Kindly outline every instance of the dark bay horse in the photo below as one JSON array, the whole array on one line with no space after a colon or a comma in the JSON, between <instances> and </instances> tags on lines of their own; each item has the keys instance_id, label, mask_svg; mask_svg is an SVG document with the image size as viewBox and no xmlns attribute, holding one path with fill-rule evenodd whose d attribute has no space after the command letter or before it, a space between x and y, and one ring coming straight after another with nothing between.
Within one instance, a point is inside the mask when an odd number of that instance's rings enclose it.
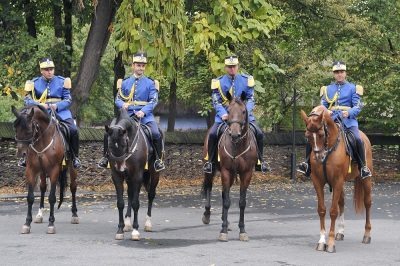
<instances>
[{"instance_id":1,"label":"dark bay horse","mask_svg":"<svg viewBox=\"0 0 400 266\"><path fill-rule=\"evenodd\" d=\"M124 239L124 231L132 230L131 240L140 240L140 235L138 228L139 193L143 184L148 194L148 208L144 230L147 231L152 231L151 217L152 205L156 194L156 190L159 180L159 173L154 170L154 162L155 158L153 155L152 149L142 128L139 121L130 117L125 109L122 107L117 117L113 119L110 126L105 126L106 132L108 136L108 149L113 181L116 190L117 198L117 206L119 213L119 221L118 228L115 239L120 240ZM128 204L127 212L124 220L123 214L124 204L123 192L124 190L124 180L127 184ZM131 226L131 208L134 212L133 224Z\"/></svg>"},{"instance_id":2,"label":"dark bay horse","mask_svg":"<svg viewBox=\"0 0 400 266\"><path fill-rule=\"evenodd\" d=\"M240 198L239 203L240 211L239 230L240 228L239 240L248 242L249 238L245 230L244 215L246 204L246 193L251 180L254 168L257 162L257 151L256 140L253 132L249 127L248 114L245 103L246 96L243 92L240 98L233 97L228 93L227 98L229 101L227 127L222 135L218 144L218 154L220 158L220 162L218 168L221 173L223 210L222 211L222 228L218 239L221 241L228 241L228 211L231 203L230 198L230 189L239 174L240 180ZM206 224L210 223L211 193L215 173L215 169L211 174L205 174L202 191L203 195L206 199L205 211L203 215L203 223ZM206 154L208 149L207 146L207 136L204 145L204 154Z\"/></svg>"},{"instance_id":3,"label":"dark bay horse","mask_svg":"<svg viewBox=\"0 0 400 266\"><path fill-rule=\"evenodd\" d=\"M42 218L44 206L44 197L46 190L46 177L50 179L51 187L48 199L50 204L50 212L47 233L51 234L55 234L54 218L54 205L56 201L56 184L60 183L60 196L58 208L62 205L66 181L66 170L64 170L62 164L65 158L69 170L70 180L70 188L72 196L72 214L71 223L78 224L79 220L77 213L76 200L76 195L77 185L76 181L77 173L72 164L72 160L65 156L65 144L59 128L58 122L54 116L50 116L44 107L39 106L28 106L23 108L19 111L13 106L12 111L16 118L14 122L14 126L16 134L15 139L17 143L17 157L26 154L26 164L25 174L28 190L27 203L28 201L28 209L26 221L22 228L21 233L24 234L30 233L32 218L32 207L34 200L34 187L36 183L36 179L40 174L40 184L41 196L39 212L36 218L35 222L42 222Z\"/></svg>"},{"instance_id":4,"label":"dark bay horse","mask_svg":"<svg viewBox=\"0 0 400 266\"><path fill-rule=\"evenodd\" d=\"M371 178L361 179L359 169L356 162L352 162L349 156L346 152L344 134L339 127L332 119L327 109L323 106L317 106L312 111L308 117L302 109L301 115L306 125L306 137L312 146L311 161L311 178L317 194L318 202L318 212L320 219L320 238L316 249L320 251L335 252L335 240L344 240L344 182L350 180L354 180L354 195L353 199L356 213L362 213L365 208L366 214L365 231L362 243L369 244L371 240L370 232L371 230L370 213L372 198L371 192L372 188L372 183ZM332 189L332 202L330 210L331 224L329 232L329 237L327 245L325 238L325 219L326 209L324 201L324 187L327 182ZM367 167L372 170L372 152L371 145L366 135L360 131L360 135L365 145ZM335 237L335 224L337 218L338 220L338 232Z\"/></svg>"}]
</instances>

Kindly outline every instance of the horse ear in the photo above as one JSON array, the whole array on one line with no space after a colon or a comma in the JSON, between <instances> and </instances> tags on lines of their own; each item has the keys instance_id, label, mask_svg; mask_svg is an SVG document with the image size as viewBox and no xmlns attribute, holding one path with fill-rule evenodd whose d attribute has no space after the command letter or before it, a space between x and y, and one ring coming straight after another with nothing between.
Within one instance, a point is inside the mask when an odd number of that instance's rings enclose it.
<instances>
[{"instance_id":1,"label":"horse ear","mask_svg":"<svg viewBox=\"0 0 400 266\"><path fill-rule=\"evenodd\" d=\"M31 108L31 110L28 115L28 118L31 119L33 117L34 113L34 108Z\"/></svg>"},{"instance_id":2,"label":"horse ear","mask_svg":"<svg viewBox=\"0 0 400 266\"><path fill-rule=\"evenodd\" d=\"M18 118L20 115L17 109L13 104L11 107L11 109L13 114Z\"/></svg>"},{"instance_id":3,"label":"horse ear","mask_svg":"<svg viewBox=\"0 0 400 266\"><path fill-rule=\"evenodd\" d=\"M301 116L303 120L305 123L306 125L307 123L308 117L304 111L302 109L301 112Z\"/></svg>"},{"instance_id":4,"label":"horse ear","mask_svg":"<svg viewBox=\"0 0 400 266\"><path fill-rule=\"evenodd\" d=\"M245 91L242 91L240 98L243 103L247 98Z\"/></svg>"},{"instance_id":5,"label":"horse ear","mask_svg":"<svg viewBox=\"0 0 400 266\"><path fill-rule=\"evenodd\" d=\"M322 111L318 117L318 120L321 121L325 121L325 118L324 120L325 117L324 118L325 111L326 110L322 110Z\"/></svg>"},{"instance_id":6,"label":"horse ear","mask_svg":"<svg viewBox=\"0 0 400 266\"><path fill-rule=\"evenodd\" d=\"M106 133L110 133L109 132L110 129L108 125L105 125L105 129Z\"/></svg>"},{"instance_id":7,"label":"horse ear","mask_svg":"<svg viewBox=\"0 0 400 266\"><path fill-rule=\"evenodd\" d=\"M229 91L228 91L226 95L226 99L227 98L230 103L232 99L232 96Z\"/></svg>"}]
</instances>

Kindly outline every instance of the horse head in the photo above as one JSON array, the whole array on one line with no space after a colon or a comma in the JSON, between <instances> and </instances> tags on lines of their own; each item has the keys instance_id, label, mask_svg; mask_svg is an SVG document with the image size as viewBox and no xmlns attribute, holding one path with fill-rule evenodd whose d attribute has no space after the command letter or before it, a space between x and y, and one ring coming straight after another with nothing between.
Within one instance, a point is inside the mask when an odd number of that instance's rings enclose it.
<instances>
[{"instance_id":1,"label":"horse head","mask_svg":"<svg viewBox=\"0 0 400 266\"><path fill-rule=\"evenodd\" d=\"M228 114L228 118L227 123L229 127L228 131L230 136L231 136L233 141L236 141L242 137L247 133L248 127L248 114L247 109L245 104L246 96L245 92L242 92L240 98L236 97L232 97L232 96L228 91L227 96L228 101L229 99L229 105L227 109Z\"/></svg>"},{"instance_id":2,"label":"horse head","mask_svg":"<svg viewBox=\"0 0 400 266\"><path fill-rule=\"evenodd\" d=\"M116 159L124 157L129 151L129 144L131 136L132 127L132 123L129 116L127 112L124 108L121 108L116 118L114 118L110 125L111 126L105 125L105 130L108 136L108 147L110 154L110 156Z\"/></svg>"},{"instance_id":3,"label":"horse head","mask_svg":"<svg viewBox=\"0 0 400 266\"><path fill-rule=\"evenodd\" d=\"M18 111L16 107L13 105L11 109L16 118L14 122L13 121L13 125L15 132L15 139L17 143L17 156L20 157L27 154L26 153L29 144L33 141L33 130L32 121L34 113L34 109L30 107L25 107Z\"/></svg>"},{"instance_id":4,"label":"horse head","mask_svg":"<svg viewBox=\"0 0 400 266\"><path fill-rule=\"evenodd\" d=\"M306 131L305 136L312 147L312 149L314 152L317 160L321 162L325 159L328 151L328 148L327 148L329 140L332 134L330 134L333 129L336 128L334 123L330 116L329 112L325 107L321 105L314 108L308 116L302 109L301 114L302 118L306 125Z\"/></svg>"}]
</instances>

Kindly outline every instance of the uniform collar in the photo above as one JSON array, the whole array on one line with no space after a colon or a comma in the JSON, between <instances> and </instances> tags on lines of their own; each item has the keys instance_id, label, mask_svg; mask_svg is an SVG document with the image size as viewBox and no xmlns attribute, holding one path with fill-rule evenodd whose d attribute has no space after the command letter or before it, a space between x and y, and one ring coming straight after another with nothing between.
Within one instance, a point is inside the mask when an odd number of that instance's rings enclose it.
<instances>
[{"instance_id":1,"label":"uniform collar","mask_svg":"<svg viewBox=\"0 0 400 266\"><path fill-rule=\"evenodd\" d=\"M53 79L54 79L55 76L53 76L53 78L49 79L50 80L46 79L42 74L41 79L47 82L51 82L52 80Z\"/></svg>"},{"instance_id":2,"label":"uniform collar","mask_svg":"<svg viewBox=\"0 0 400 266\"><path fill-rule=\"evenodd\" d=\"M344 81L342 82L344 83L339 83L335 81L334 84L337 85L344 85L349 82L346 80Z\"/></svg>"},{"instance_id":3,"label":"uniform collar","mask_svg":"<svg viewBox=\"0 0 400 266\"><path fill-rule=\"evenodd\" d=\"M133 73L133 75L132 75L134 79L138 79L138 80L144 77L144 75L142 75L139 77L135 76L137 75Z\"/></svg>"}]
</instances>

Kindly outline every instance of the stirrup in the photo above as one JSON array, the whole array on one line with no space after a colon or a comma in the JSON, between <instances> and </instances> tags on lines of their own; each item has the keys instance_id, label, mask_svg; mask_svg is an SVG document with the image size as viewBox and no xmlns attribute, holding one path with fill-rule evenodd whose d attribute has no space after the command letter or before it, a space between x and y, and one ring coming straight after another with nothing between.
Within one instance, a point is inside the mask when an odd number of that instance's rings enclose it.
<instances>
[{"instance_id":1,"label":"stirrup","mask_svg":"<svg viewBox=\"0 0 400 266\"><path fill-rule=\"evenodd\" d=\"M304 176L309 177L310 177L310 174L309 167L308 163L304 162L303 162L298 165L297 171L303 174Z\"/></svg>"},{"instance_id":2,"label":"stirrup","mask_svg":"<svg viewBox=\"0 0 400 266\"><path fill-rule=\"evenodd\" d=\"M266 161L262 161L261 164L261 171L262 173L271 172L271 169L269 165Z\"/></svg>"},{"instance_id":3,"label":"stirrup","mask_svg":"<svg viewBox=\"0 0 400 266\"><path fill-rule=\"evenodd\" d=\"M159 159L158 159L156 160L155 160L154 164L154 168L156 172L157 172L161 171L165 169L165 165L163 161Z\"/></svg>"},{"instance_id":4,"label":"stirrup","mask_svg":"<svg viewBox=\"0 0 400 266\"><path fill-rule=\"evenodd\" d=\"M372 175L372 174L369 168L366 165L362 167L361 170L361 179L365 179L365 178L373 176Z\"/></svg>"},{"instance_id":5,"label":"stirrup","mask_svg":"<svg viewBox=\"0 0 400 266\"><path fill-rule=\"evenodd\" d=\"M78 157L75 157L73 160L73 167L77 169L81 167L81 163Z\"/></svg>"},{"instance_id":6,"label":"stirrup","mask_svg":"<svg viewBox=\"0 0 400 266\"><path fill-rule=\"evenodd\" d=\"M105 157L103 157L97 164L98 167L103 168L107 168L108 166L108 159Z\"/></svg>"},{"instance_id":7,"label":"stirrup","mask_svg":"<svg viewBox=\"0 0 400 266\"><path fill-rule=\"evenodd\" d=\"M203 169L204 173L211 174L212 174L213 168L212 163L210 162L206 162L203 167Z\"/></svg>"}]
</instances>

